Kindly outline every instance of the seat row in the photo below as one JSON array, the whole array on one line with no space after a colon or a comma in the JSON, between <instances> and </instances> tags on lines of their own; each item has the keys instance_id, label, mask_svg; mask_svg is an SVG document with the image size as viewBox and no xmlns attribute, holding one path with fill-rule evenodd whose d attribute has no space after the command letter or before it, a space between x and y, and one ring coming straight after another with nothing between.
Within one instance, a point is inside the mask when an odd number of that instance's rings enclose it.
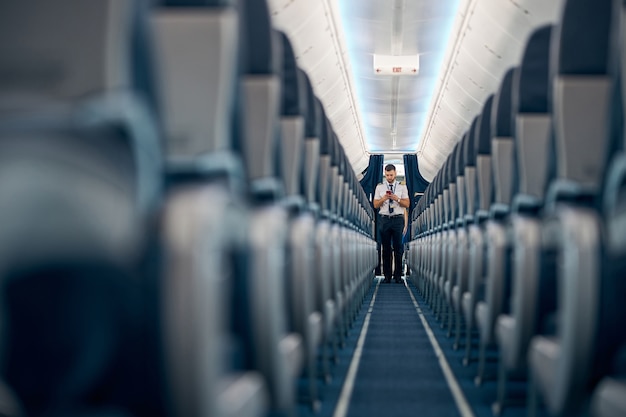
<instances>
[{"instance_id":1,"label":"seat row","mask_svg":"<svg viewBox=\"0 0 626 417\"><path fill-rule=\"evenodd\" d=\"M148 416L295 416L300 401L319 408L318 384L332 376L332 364L372 280L377 248L372 237L374 214L305 72L299 69L288 38L272 28L265 0L193 0L131 1L28 0L0 5L0 260L2 320L2 380L6 388L3 415L57 416L121 415Z\"/></svg>"},{"instance_id":2,"label":"seat row","mask_svg":"<svg viewBox=\"0 0 626 417\"><path fill-rule=\"evenodd\" d=\"M552 416L574 415L615 416L626 415L626 376L623 359L626 345L625 270L626 249L623 199L625 183L623 91L624 51L624 2L619 1L566 0L557 24L538 28L528 39L520 64L506 73L497 92L485 101L481 112L451 153L413 212L410 263L415 283L458 348L465 347L464 365L469 366L475 358L472 341L478 338L477 386L490 376L486 370L491 352L498 352L497 393L492 411L498 416L511 403L506 384L512 378L526 380L529 416L543 404Z\"/></svg>"}]
</instances>

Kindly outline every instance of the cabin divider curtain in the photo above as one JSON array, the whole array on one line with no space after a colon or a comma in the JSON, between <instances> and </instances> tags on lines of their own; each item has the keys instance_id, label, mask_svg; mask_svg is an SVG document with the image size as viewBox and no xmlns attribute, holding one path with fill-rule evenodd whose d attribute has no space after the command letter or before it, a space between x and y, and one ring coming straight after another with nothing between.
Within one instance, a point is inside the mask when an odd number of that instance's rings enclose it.
<instances>
[{"instance_id":1,"label":"cabin divider curtain","mask_svg":"<svg viewBox=\"0 0 626 417\"><path fill-rule=\"evenodd\" d=\"M377 154L370 155L369 164L363 177L360 182L370 203L373 206L372 196L374 192L377 185L382 182L383 176L383 170L384 156Z\"/></svg>"},{"instance_id":2,"label":"cabin divider curtain","mask_svg":"<svg viewBox=\"0 0 626 417\"><path fill-rule=\"evenodd\" d=\"M409 216L411 216L412 211L430 183L422 177L419 171L417 156L416 154L405 154L403 158L405 170L405 176L410 199Z\"/></svg>"},{"instance_id":3,"label":"cabin divider curtain","mask_svg":"<svg viewBox=\"0 0 626 417\"><path fill-rule=\"evenodd\" d=\"M369 163L363 178L360 182L373 209L373 196L376 186L383 181L383 171L384 155L372 154L370 156ZM379 248L381 239L380 238L378 220L378 216L375 214L375 238ZM374 210L376 214L378 210ZM380 252L379 254L379 260L380 258Z\"/></svg>"}]
</instances>

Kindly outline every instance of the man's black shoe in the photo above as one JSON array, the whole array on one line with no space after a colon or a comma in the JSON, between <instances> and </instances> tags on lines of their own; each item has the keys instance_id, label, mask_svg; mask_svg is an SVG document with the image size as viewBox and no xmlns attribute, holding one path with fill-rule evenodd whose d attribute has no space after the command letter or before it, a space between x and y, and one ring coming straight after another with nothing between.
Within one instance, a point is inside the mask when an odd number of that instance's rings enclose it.
<instances>
[{"instance_id":1,"label":"man's black shoe","mask_svg":"<svg viewBox=\"0 0 626 417\"><path fill-rule=\"evenodd\" d=\"M385 278L383 281L383 283L391 283L391 279L389 278Z\"/></svg>"},{"instance_id":2,"label":"man's black shoe","mask_svg":"<svg viewBox=\"0 0 626 417\"><path fill-rule=\"evenodd\" d=\"M402 283L402 280L400 279L395 279L395 283Z\"/></svg>"}]
</instances>

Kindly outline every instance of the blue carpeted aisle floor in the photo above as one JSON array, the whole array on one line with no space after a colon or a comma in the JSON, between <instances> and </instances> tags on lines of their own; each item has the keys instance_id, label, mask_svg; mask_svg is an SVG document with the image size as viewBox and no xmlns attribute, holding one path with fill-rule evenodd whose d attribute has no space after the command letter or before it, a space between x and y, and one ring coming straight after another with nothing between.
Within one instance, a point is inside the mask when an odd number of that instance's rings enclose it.
<instances>
[{"instance_id":1,"label":"blue carpeted aisle floor","mask_svg":"<svg viewBox=\"0 0 626 417\"><path fill-rule=\"evenodd\" d=\"M379 285L372 311L367 335L347 415L351 417L368 416L458 416L458 412L435 355L406 287L402 285L392 283Z\"/></svg>"},{"instance_id":2,"label":"blue carpeted aisle floor","mask_svg":"<svg viewBox=\"0 0 626 417\"><path fill-rule=\"evenodd\" d=\"M388 416L399 417L408 416L431 417L464 416L491 417L491 406L496 394L496 361L488 362L488 377L481 387L474 386L473 381L477 366L475 361L465 368L462 364L464 349L452 350L453 341L448 338L412 284L382 284L375 278L346 340L346 346L339 351L339 362L334 365L332 381L327 385L320 381L321 409L316 414L303 404L298 410L301 417L372 417ZM525 407L508 407L502 417L520 417L526 414ZM442 360L438 357L419 313L421 313L443 355ZM351 377L349 369L354 357L355 372ZM440 363L450 371L447 379ZM455 384L459 389L455 396L452 391ZM359 337L365 335L359 347Z\"/></svg>"}]
</instances>

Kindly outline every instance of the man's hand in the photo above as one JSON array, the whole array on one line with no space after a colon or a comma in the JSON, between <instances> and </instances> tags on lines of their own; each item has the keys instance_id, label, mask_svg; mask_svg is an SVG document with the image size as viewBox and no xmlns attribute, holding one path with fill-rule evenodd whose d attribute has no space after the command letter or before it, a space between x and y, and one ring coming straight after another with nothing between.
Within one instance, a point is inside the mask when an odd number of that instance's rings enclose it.
<instances>
[{"instance_id":1,"label":"man's hand","mask_svg":"<svg viewBox=\"0 0 626 417\"><path fill-rule=\"evenodd\" d=\"M383 198L385 200L399 201L399 197L394 194L388 193L384 195Z\"/></svg>"}]
</instances>

